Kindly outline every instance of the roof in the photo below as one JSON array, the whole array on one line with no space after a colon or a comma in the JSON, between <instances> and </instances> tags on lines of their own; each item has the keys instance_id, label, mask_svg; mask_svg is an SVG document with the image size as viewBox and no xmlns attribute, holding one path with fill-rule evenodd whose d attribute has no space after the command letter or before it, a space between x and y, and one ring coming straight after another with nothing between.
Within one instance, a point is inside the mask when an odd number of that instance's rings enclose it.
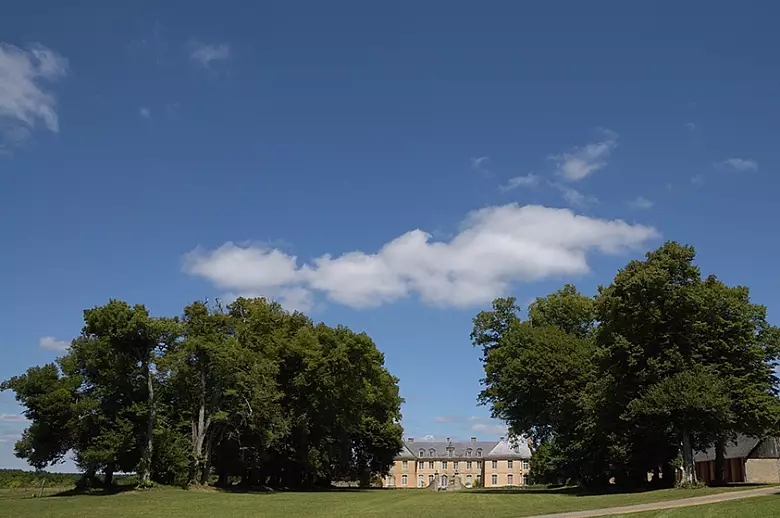
<instances>
[{"instance_id":1,"label":"roof","mask_svg":"<svg viewBox=\"0 0 780 518\"><path fill-rule=\"evenodd\" d=\"M759 443L761 439L739 435L735 441L731 441L727 443L725 451L725 459L738 458L747 458ZM705 451L696 453L694 457L695 462L699 462L715 460L715 449L713 445Z\"/></svg>"},{"instance_id":2,"label":"roof","mask_svg":"<svg viewBox=\"0 0 780 518\"><path fill-rule=\"evenodd\" d=\"M497 443L493 449L488 453L487 458L497 458L504 459L508 458L531 459L531 452L527 441L523 438L518 438L517 440L511 442L507 439L503 439Z\"/></svg>"},{"instance_id":3,"label":"roof","mask_svg":"<svg viewBox=\"0 0 780 518\"><path fill-rule=\"evenodd\" d=\"M404 447L395 458L399 460L441 458L461 458L465 459L474 458L513 458L530 459L531 453L525 440L518 440L518 445L513 447L507 439L496 441L404 441ZM447 452L451 448L453 452L451 457ZM472 455L467 455L468 449L472 449ZM423 457L419 455L421 449L424 453ZM481 456L478 456L477 450L481 450Z\"/></svg>"}]
</instances>

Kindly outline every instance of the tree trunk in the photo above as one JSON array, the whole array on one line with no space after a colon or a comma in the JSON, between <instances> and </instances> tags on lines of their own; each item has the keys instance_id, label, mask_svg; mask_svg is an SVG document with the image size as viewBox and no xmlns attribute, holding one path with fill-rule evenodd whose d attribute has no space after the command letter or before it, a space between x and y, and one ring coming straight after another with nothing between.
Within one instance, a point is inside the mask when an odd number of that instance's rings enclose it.
<instances>
[{"instance_id":1,"label":"tree trunk","mask_svg":"<svg viewBox=\"0 0 780 518\"><path fill-rule=\"evenodd\" d=\"M153 437L156 415L156 411L154 399L153 374L149 360L145 360L143 364L147 381L147 390L148 396L147 400L148 406L148 421L144 447L141 460L139 474L139 484L147 483L150 479L151 466L153 451Z\"/></svg>"},{"instance_id":2,"label":"tree trunk","mask_svg":"<svg viewBox=\"0 0 780 518\"><path fill-rule=\"evenodd\" d=\"M221 469L223 470L220 470L218 479L217 484L220 487L228 487L229 483L229 477L228 473L226 469Z\"/></svg>"},{"instance_id":3,"label":"tree trunk","mask_svg":"<svg viewBox=\"0 0 780 518\"><path fill-rule=\"evenodd\" d=\"M725 485L725 456L726 440L724 435L720 434L716 437L715 448L715 477L713 483L719 486Z\"/></svg>"},{"instance_id":4,"label":"tree trunk","mask_svg":"<svg viewBox=\"0 0 780 518\"><path fill-rule=\"evenodd\" d=\"M110 488L113 484L113 479L115 467L114 463L108 463L104 471L104 488Z\"/></svg>"},{"instance_id":5,"label":"tree trunk","mask_svg":"<svg viewBox=\"0 0 780 518\"><path fill-rule=\"evenodd\" d=\"M205 371L201 369L199 382L200 386L199 397L199 405L197 418L194 418L191 424L192 428L192 448L190 458L189 483L191 485L202 483L203 477L202 473L203 469L203 446L210 419L206 418L205 392L206 388L206 376Z\"/></svg>"},{"instance_id":6,"label":"tree trunk","mask_svg":"<svg viewBox=\"0 0 780 518\"><path fill-rule=\"evenodd\" d=\"M696 482L696 476L690 432L686 429L682 431L682 442L683 470L681 484L684 485L691 484Z\"/></svg>"}]
</instances>

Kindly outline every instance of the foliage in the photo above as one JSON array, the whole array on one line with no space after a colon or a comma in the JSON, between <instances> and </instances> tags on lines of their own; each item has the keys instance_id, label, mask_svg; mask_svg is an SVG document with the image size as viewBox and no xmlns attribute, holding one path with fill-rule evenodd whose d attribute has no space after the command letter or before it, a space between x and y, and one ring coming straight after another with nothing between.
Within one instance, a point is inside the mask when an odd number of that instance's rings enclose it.
<instances>
[{"instance_id":1,"label":"foliage","mask_svg":"<svg viewBox=\"0 0 780 518\"><path fill-rule=\"evenodd\" d=\"M3 383L2 388L14 390L31 424L16 447L17 455L41 469L58 461L71 449L85 474L85 483L93 484L97 473L104 472L107 485L113 483L113 472L139 472L139 487L150 487L151 481L167 484L208 484L213 474L225 486L236 476L245 484L293 487L328 484L335 480L358 480L368 486L374 476L386 474L401 444L399 381L384 368L384 358L368 335L313 322L301 313L287 313L279 304L260 299L239 299L226 307L196 302L186 307L179 318L151 317L145 307L114 300L84 312L85 326L65 355L54 364L34 368Z\"/></svg>"},{"instance_id":2,"label":"foliage","mask_svg":"<svg viewBox=\"0 0 780 518\"><path fill-rule=\"evenodd\" d=\"M490 406L493 416L506 420L512 433L528 435L535 445L536 473L541 480L565 479L587 484L605 484L613 476L618 484L645 484L648 472L665 472L664 481L674 480L671 464L681 454L686 475L693 480L693 451L722 443L739 433L758 436L779 431L780 407L772 366L780 355L780 331L767 322L765 307L751 303L747 287L729 287L712 275L702 280L693 248L670 242L620 270L610 285L601 287L593 299L580 294L570 285L530 304L526 321L521 319L513 299L495 299L493 311L481 312L474 318L473 343L482 348L485 376L480 401Z\"/></svg>"}]
</instances>

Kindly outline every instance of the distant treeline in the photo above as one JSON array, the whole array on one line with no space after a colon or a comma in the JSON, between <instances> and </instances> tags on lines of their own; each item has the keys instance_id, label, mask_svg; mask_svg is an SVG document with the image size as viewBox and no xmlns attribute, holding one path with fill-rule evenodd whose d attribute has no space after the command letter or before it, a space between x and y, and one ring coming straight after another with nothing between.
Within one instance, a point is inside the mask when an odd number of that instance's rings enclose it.
<instances>
[{"instance_id":1,"label":"distant treeline","mask_svg":"<svg viewBox=\"0 0 780 518\"><path fill-rule=\"evenodd\" d=\"M0 469L0 488L22 488L39 487L43 484L47 487L69 487L77 485L82 478L82 474L76 473L53 473L45 471L27 471L19 469ZM136 478L136 475L117 475L114 480L118 484Z\"/></svg>"}]
</instances>

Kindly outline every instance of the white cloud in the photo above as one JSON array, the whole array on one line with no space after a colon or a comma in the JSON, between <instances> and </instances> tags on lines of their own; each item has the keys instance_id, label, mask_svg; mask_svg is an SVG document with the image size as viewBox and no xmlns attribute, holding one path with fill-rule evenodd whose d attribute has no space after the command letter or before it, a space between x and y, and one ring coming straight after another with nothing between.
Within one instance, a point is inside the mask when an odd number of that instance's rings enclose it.
<instances>
[{"instance_id":1,"label":"white cloud","mask_svg":"<svg viewBox=\"0 0 780 518\"><path fill-rule=\"evenodd\" d=\"M230 46L226 44L192 44L191 49L190 58L201 65L208 68L213 61L227 60L230 56Z\"/></svg>"},{"instance_id":2,"label":"white cloud","mask_svg":"<svg viewBox=\"0 0 780 518\"><path fill-rule=\"evenodd\" d=\"M755 160L750 158L746 159L738 158L730 158L726 160L715 165L717 165L721 167L730 168L736 171L744 172L745 171L754 171L758 169L758 164Z\"/></svg>"},{"instance_id":3,"label":"white cloud","mask_svg":"<svg viewBox=\"0 0 780 518\"><path fill-rule=\"evenodd\" d=\"M554 182L549 184L560 191L564 200L572 207L581 208L585 208L591 205L597 204L600 201L595 196L583 194L578 190L562 184L558 182Z\"/></svg>"},{"instance_id":4,"label":"white cloud","mask_svg":"<svg viewBox=\"0 0 780 518\"><path fill-rule=\"evenodd\" d=\"M475 157L470 158L471 168L475 171L488 176L491 172L487 169L487 165L491 159L487 156Z\"/></svg>"},{"instance_id":5,"label":"white cloud","mask_svg":"<svg viewBox=\"0 0 780 518\"><path fill-rule=\"evenodd\" d=\"M12 414L0 413L0 422L21 423L29 422L23 415L16 414Z\"/></svg>"},{"instance_id":6,"label":"white cloud","mask_svg":"<svg viewBox=\"0 0 780 518\"><path fill-rule=\"evenodd\" d=\"M636 209L645 210L652 208L655 204L650 200L639 195L637 198L628 202L629 206Z\"/></svg>"},{"instance_id":7,"label":"white cloud","mask_svg":"<svg viewBox=\"0 0 780 518\"><path fill-rule=\"evenodd\" d=\"M46 336L39 339L39 346L45 349L56 350L67 350L71 343L64 341L58 340L54 337L50 336Z\"/></svg>"},{"instance_id":8,"label":"white cloud","mask_svg":"<svg viewBox=\"0 0 780 518\"><path fill-rule=\"evenodd\" d=\"M582 275L589 271L587 259L589 253L615 254L642 246L660 235L654 228L642 225L632 225L620 220L606 220L577 215L570 210L531 205L508 204L480 209L469 213L461 225L459 233L448 241L433 241L431 235L419 229L412 230L386 243L376 252L351 251L338 256L326 254L300 265L297 258L278 249L260 245L241 246L229 242L213 250L196 249L184 255L184 272L208 279L221 289L234 292L281 296L288 290L296 290L298 298L312 291L324 293L329 300L356 308L375 307L417 294L425 303L438 306L465 307L486 303L508 292L512 283L536 281L556 276Z\"/></svg>"},{"instance_id":9,"label":"white cloud","mask_svg":"<svg viewBox=\"0 0 780 518\"><path fill-rule=\"evenodd\" d=\"M423 440L426 441L431 442L429 441L433 441L437 438L434 435L428 434L424 436L423 435Z\"/></svg>"},{"instance_id":10,"label":"white cloud","mask_svg":"<svg viewBox=\"0 0 780 518\"><path fill-rule=\"evenodd\" d=\"M471 428L472 431L485 433L497 435L507 435L508 430L507 426L503 425L474 424Z\"/></svg>"},{"instance_id":11,"label":"white cloud","mask_svg":"<svg viewBox=\"0 0 780 518\"><path fill-rule=\"evenodd\" d=\"M539 180L538 176L532 173L528 173L527 175L514 177L509 179L505 185L499 187L501 191L505 192L519 187L531 187L537 185Z\"/></svg>"},{"instance_id":12,"label":"white cloud","mask_svg":"<svg viewBox=\"0 0 780 518\"><path fill-rule=\"evenodd\" d=\"M51 132L58 132L59 128L55 97L48 88L50 83L66 75L68 67L67 60L54 51L40 45L33 45L26 50L0 41L0 149L22 143L38 125L42 125Z\"/></svg>"},{"instance_id":13,"label":"white cloud","mask_svg":"<svg viewBox=\"0 0 780 518\"><path fill-rule=\"evenodd\" d=\"M590 143L567 152L548 157L558 163L558 172L565 180L572 181L582 180L587 177L592 173L603 168L607 165L607 160L617 145L617 133L607 130L601 130L603 137L601 141Z\"/></svg>"},{"instance_id":14,"label":"white cloud","mask_svg":"<svg viewBox=\"0 0 780 518\"><path fill-rule=\"evenodd\" d=\"M151 118L151 112L149 108L147 107L142 107L139 109L139 113L141 117L146 118L146 119Z\"/></svg>"},{"instance_id":15,"label":"white cloud","mask_svg":"<svg viewBox=\"0 0 780 518\"><path fill-rule=\"evenodd\" d=\"M690 131L691 131L695 130L696 126L695 123L690 122L686 122L688 123L685 123L685 127Z\"/></svg>"},{"instance_id":16,"label":"white cloud","mask_svg":"<svg viewBox=\"0 0 780 518\"><path fill-rule=\"evenodd\" d=\"M695 186L699 186L703 184L704 182L704 175L700 174L695 174L691 179L691 183Z\"/></svg>"}]
</instances>

